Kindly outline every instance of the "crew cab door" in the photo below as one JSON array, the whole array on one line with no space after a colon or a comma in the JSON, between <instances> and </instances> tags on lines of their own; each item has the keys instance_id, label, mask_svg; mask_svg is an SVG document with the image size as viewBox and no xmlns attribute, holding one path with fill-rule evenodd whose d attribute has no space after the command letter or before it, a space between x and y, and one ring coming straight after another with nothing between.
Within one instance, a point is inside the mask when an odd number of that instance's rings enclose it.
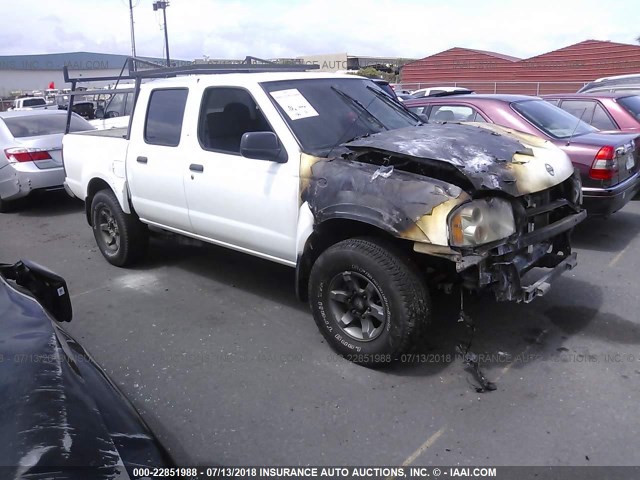
<instances>
[{"instance_id":1,"label":"crew cab door","mask_svg":"<svg viewBox=\"0 0 640 480\"><path fill-rule=\"evenodd\" d=\"M197 132L185 171L185 189L193 232L215 242L287 264L295 263L296 252L295 243L299 203L298 194L299 177L298 160L293 148L289 145L289 155L287 163L246 158L240 155L240 141L244 132L259 131L274 131L262 110L247 89L235 87L209 87L203 91L199 117L193 127ZM266 104L272 109L272 113L280 120L272 104ZM286 147L280 138L284 155Z\"/></svg>"},{"instance_id":2,"label":"crew cab door","mask_svg":"<svg viewBox=\"0 0 640 480\"><path fill-rule=\"evenodd\" d=\"M185 166L187 161L181 146L183 142L182 127L188 92L187 88L160 88L142 93L138 103L140 110L146 105L146 112L138 110L134 115L129 149L127 155L127 178L134 209L140 218L149 222L189 232L191 228L183 183Z\"/></svg>"}]
</instances>

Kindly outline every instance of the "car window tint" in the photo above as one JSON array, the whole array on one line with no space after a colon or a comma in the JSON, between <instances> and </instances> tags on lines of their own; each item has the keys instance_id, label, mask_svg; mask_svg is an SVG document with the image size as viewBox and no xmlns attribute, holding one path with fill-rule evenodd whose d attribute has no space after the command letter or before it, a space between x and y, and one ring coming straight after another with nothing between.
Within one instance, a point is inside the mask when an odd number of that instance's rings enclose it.
<instances>
[{"instance_id":1,"label":"car window tint","mask_svg":"<svg viewBox=\"0 0 640 480\"><path fill-rule=\"evenodd\" d=\"M32 99L25 99L23 102L23 106L26 107L38 106L42 105L46 105L46 101L44 99L40 98L34 98Z\"/></svg>"},{"instance_id":2,"label":"car window tint","mask_svg":"<svg viewBox=\"0 0 640 480\"><path fill-rule=\"evenodd\" d=\"M460 105L437 105L432 108L429 117L429 121L435 123L451 122L472 121L475 116L475 112L471 107Z\"/></svg>"},{"instance_id":3,"label":"car window tint","mask_svg":"<svg viewBox=\"0 0 640 480\"><path fill-rule=\"evenodd\" d=\"M616 130L618 127L609 116L605 110L601 105L596 103L594 112L591 124L595 127L601 130Z\"/></svg>"},{"instance_id":4,"label":"car window tint","mask_svg":"<svg viewBox=\"0 0 640 480\"><path fill-rule=\"evenodd\" d=\"M408 109L412 112L416 114L424 114L428 107L424 106L420 106L416 107L408 107Z\"/></svg>"},{"instance_id":5,"label":"car window tint","mask_svg":"<svg viewBox=\"0 0 640 480\"><path fill-rule=\"evenodd\" d=\"M595 106L595 101L581 100L564 100L560 105L561 108L576 117L580 118L587 123L591 123Z\"/></svg>"},{"instance_id":6,"label":"car window tint","mask_svg":"<svg viewBox=\"0 0 640 480\"><path fill-rule=\"evenodd\" d=\"M567 138L573 135L580 135L598 130L583 121L580 120L566 111L542 100L526 100L526 101L511 102L511 107L533 125L547 134L555 138Z\"/></svg>"},{"instance_id":7,"label":"car window tint","mask_svg":"<svg viewBox=\"0 0 640 480\"><path fill-rule=\"evenodd\" d=\"M240 154L240 142L244 133L261 131L274 132L261 110L247 90L239 88L219 87L206 89L203 98L199 120L198 135L201 146L206 150L210 150L236 154Z\"/></svg>"},{"instance_id":8,"label":"car window tint","mask_svg":"<svg viewBox=\"0 0 640 480\"><path fill-rule=\"evenodd\" d=\"M635 96L622 97L617 100L620 105L631 114L638 120L640 121L640 96L634 95Z\"/></svg>"},{"instance_id":9,"label":"car window tint","mask_svg":"<svg viewBox=\"0 0 640 480\"><path fill-rule=\"evenodd\" d=\"M56 115L36 115L20 116L4 118L5 123L14 138L22 138L64 133L66 129L66 122L67 118L66 114ZM70 132L74 132L90 130L95 128L82 118L76 115L71 115Z\"/></svg>"},{"instance_id":10,"label":"car window tint","mask_svg":"<svg viewBox=\"0 0 640 480\"><path fill-rule=\"evenodd\" d=\"M486 121L479 112L475 111L475 113L473 117L473 119L469 119L466 121L481 122L485 122L486 124Z\"/></svg>"},{"instance_id":11,"label":"car window tint","mask_svg":"<svg viewBox=\"0 0 640 480\"><path fill-rule=\"evenodd\" d=\"M149 144L168 146L177 146L180 141L183 120L186 101L188 93L188 89L159 89L153 91L150 98L147 113L144 135L145 142Z\"/></svg>"}]
</instances>

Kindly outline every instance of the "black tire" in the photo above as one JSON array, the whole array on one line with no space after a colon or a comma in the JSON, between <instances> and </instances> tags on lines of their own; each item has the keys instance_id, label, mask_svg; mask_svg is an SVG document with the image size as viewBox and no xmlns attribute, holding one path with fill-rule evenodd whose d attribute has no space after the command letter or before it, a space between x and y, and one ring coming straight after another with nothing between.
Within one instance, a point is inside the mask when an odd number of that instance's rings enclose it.
<instances>
[{"instance_id":1,"label":"black tire","mask_svg":"<svg viewBox=\"0 0 640 480\"><path fill-rule=\"evenodd\" d=\"M312 267L309 283L309 301L316 324L331 347L346 358L359 364L375 366L397 360L419 337L430 320L430 300L427 288L409 257L385 242L372 238L355 238L339 242L322 253Z\"/></svg>"},{"instance_id":2,"label":"black tire","mask_svg":"<svg viewBox=\"0 0 640 480\"><path fill-rule=\"evenodd\" d=\"M148 228L134 215L125 213L122 209L114 194L108 190L101 190L94 196L91 207L92 227L97 244L101 252L107 261L115 266L122 267L132 264L144 256L148 245Z\"/></svg>"}]
</instances>

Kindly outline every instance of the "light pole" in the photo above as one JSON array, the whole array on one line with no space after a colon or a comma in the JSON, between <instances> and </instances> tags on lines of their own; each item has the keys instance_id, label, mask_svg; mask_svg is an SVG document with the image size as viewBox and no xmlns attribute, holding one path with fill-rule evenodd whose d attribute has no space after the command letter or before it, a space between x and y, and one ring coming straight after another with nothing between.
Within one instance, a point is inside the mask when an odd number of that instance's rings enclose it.
<instances>
[{"instance_id":1,"label":"light pole","mask_svg":"<svg viewBox=\"0 0 640 480\"><path fill-rule=\"evenodd\" d=\"M132 57L136 57L135 41L134 24L133 7L132 0L129 0L130 16L131 39ZM135 62L134 60L133 64L134 70L135 68Z\"/></svg>"},{"instance_id":2,"label":"light pole","mask_svg":"<svg viewBox=\"0 0 640 480\"><path fill-rule=\"evenodd\" d=\"M167 27L166 14L166 9L169 5L169 1L164 0L162 1L155 1L153 4L153 10L156 11L159 9L163 9L164 32L165 38L166 62L166 66L170 68L170 60L169 47Z\"/></svg>"}]
</instances>

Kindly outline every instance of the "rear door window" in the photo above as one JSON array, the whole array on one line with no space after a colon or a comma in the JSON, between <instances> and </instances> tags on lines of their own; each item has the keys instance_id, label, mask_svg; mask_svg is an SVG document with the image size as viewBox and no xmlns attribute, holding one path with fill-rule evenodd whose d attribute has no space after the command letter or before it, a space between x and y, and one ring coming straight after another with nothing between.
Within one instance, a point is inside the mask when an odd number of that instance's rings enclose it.
<instances>
[{"instance_id":1,"label":"rear door window","mask_svg":"<svg viewBox=\"0 0 640 480\"><path fill-rule=\"evenodd\" d=\"M587 123L591 123L592 121L594 110L596 105L595 101L583 100L563 100L560 107L564 110Z\"/></svg>"},{"instance_id":2,"label":"rear door window","mask_svg":"<svg viewBox=\"0 0 640 480\"><path fill-rule=\"evenodd\" d=\"M145 142L149 144L167 146L177 146L180 142L184 112L188 93L188 89L158 89L152 91L149 102L144 133Z\"/></svg>"},{"instance_id":3,"label":"rear door window","mask_svg":"<svg viewBox=\"0 0 640 480\"><path fill-rule=\"evenodd\" d=\"M610 117L604 108L598 103L596 103L594 112L591 124L595 127L601 130L615 130L619 128Z\"/></svg>"},{"instance_id":4,"label":"rear door window","mask_svg":"<svg viewBox=\"0 0 640 480\"><path fill-rule=\"evenodd\" d=\"M465 105L438 105L433 107L429 115L429 122L434 123L452 122L473 121L485 121L481 116L477 114L477 111L470 107Z\"/></svg>"}]
</instances>

